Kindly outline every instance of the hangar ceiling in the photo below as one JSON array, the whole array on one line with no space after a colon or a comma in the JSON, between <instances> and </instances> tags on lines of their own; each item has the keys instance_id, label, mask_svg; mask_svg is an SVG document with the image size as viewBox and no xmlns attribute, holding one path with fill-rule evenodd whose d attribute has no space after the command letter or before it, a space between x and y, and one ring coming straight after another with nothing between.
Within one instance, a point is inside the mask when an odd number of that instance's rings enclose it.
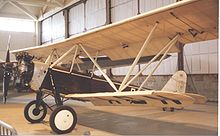
<instances>
[{"instance_id":1,"label":"hangar ceiling","mask_svg":"<svg viewBox=\"0 0 220 136\"><path fill-rule=\"evenodd\" d=\"M58 9L61 8L70 3L75 1L77 0L0 0L0 17L7 17L18 18L27 19L31 19L37 21L40 16L49 11L54 9Z\"/></svg>"}]
</instances>

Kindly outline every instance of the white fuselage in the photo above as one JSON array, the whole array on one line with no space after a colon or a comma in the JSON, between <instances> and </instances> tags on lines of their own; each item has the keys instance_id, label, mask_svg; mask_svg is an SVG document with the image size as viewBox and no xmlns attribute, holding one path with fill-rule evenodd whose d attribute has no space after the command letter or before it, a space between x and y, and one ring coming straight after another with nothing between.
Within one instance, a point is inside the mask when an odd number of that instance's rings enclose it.
<instances>
[{"instance_id":1,"label":"white fuselage","mask_svg":"<svg viewBox=\"0 0 220 136\"><path fill-rule=\"evenodd\" d=\"M30 85L31 89L35 90L39 90L40 87L47 73L49 65L44 63L40 62L33 61L34 65L34 71L32 79L30 82Z\"/></svg>"}]
</instances>

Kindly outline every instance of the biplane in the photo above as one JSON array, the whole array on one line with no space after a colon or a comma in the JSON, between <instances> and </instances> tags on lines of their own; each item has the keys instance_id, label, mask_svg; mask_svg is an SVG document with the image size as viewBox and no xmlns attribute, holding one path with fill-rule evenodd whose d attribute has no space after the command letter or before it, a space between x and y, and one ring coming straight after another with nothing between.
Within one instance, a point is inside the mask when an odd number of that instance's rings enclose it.
<instances>
[{"instance_id":1,"label":"biplane","mask_svg":"<svg viewBox=\"0 0 220 136\"><path fill-rule=\"evenodd\" d=\"M144 87L145 84L169 53L175 53L180 51L178 42L184 44L214 39L218 39L218 0L185 0L157 9L111 24L79 34L58 42L34 47L16 50L10 52L15 55L18 62L18 67L20 75L24 80L24 85L29 87L36 92L36 99L27 104L24 110L24 115L27 120L32 123L41 122L47 114L47 110L52 108L44 100L48 95L53 96L57 107L53 110L49 120L50 126L53 131L60 134L68 133L73 130L77 122L77 116L75 111L71 107L64 105L65 101L70 100L89 101L96 105L134 105L155 106L163 108L163 110L168 110L181 109L193 103L203 103L206 101L205 97L197 94L185 93L187 78L185 71L177 71L161 90L151 90ZM116 67L123 65L132 65L121 83L113 80L103 71L103 67ZM148 74L140 86L132 85L132 82L145 70L155 61L156 65ZM4 100L6 101L8 86L8 73L6 69L4 76ZM140 71L131 77L131 74L135 66L140 63L146 63ZM94 74L94 70L98 70L102 75L101 77ZM9 51L5 62L9 62Z\"/></svg>"}]
</instances>

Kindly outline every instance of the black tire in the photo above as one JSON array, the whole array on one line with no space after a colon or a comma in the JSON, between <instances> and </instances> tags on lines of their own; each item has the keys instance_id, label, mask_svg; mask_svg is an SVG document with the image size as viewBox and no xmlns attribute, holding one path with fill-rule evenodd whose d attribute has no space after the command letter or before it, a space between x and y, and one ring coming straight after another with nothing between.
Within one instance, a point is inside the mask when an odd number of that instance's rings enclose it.
<instances>
[{"instance_id":1,"label":"black tire","mask_svg":"<svg viewBox=\"0 0 220 136\"><path fill-rule=\"evenodd\" d=\"M47 112L46 104L43 102L42 101L39 107L39 109L36 109L36 103L37 101L35 100L33 101L32 101L25 106L24 111L24 115L27 121L29 121L31 123L38 123L42 121L46 116ZM34 105L35 107L34 109Z\"/></svg>"},{"instance_id":2,"label":"black tire","mask_svg":"<svg viewBox=\"0 0 220 136\"><path fill-rule=\"evenodd\" d=\"M69 133L75 128L77 121L77 115L76 113L71 107L67 106L61 106L57 108L52 112L52 113L49 120L50 126L53 131L58 134L64 134ZM62 124L58 124L58 122L60 123L64 123ZM62 127L64 128L61 128Z\"/></svg>"}]
</instances>

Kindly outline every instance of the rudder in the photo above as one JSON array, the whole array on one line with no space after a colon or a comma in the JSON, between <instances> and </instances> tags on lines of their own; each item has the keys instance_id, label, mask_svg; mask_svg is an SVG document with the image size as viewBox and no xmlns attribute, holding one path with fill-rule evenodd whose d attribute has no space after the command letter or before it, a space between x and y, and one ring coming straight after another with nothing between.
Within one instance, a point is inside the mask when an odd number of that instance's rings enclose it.
<instances>
[{"instance_id":1,"label":"rudder","mask_svg":"<svg viewBox=\"0 0 220 136\"><path fill-rule=\"evenodd\" d=\"M181 93L185 93L186 87L187 76L185 72L183 71L177 71L169 80L164 87L163 87L161 91L176 92Z\"/></svg>"}]
</instances>

